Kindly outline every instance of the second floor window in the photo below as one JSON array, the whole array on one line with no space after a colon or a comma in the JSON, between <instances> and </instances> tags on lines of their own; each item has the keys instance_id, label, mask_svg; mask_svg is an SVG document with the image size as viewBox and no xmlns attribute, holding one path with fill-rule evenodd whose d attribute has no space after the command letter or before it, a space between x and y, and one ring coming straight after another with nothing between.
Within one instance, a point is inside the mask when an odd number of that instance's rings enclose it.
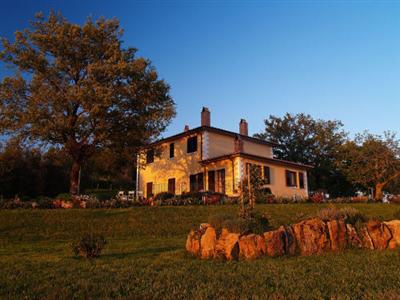
<instances>
[{"instance_id":1,"label":"second floor window","mask_svg":"<svg viewBox=\"0 0 400 300\"><path fill-rule=\"evenodd\" d=\"M146 156L146 162L147 164L155 162L154 161L154 151L155 150L151 149L147 151Z\"/></svg>"},{"instance_id":2,"label":"second floor window","mask_svg":"<svg viewBox=\"0 0 400 300\"><path fill-rule=\"evenodd\" d=\"M172 158L174 157L174 143L171 143L169 146L169 157Z\"/></svg>"},{"instance_id":3,"label":"second floor window","mask_svg":"<svg viewBox=\"0 0 400 300\"><path fill-rule=\"evenodd\" d=\"M286 185L289 187L296 187L297 185L297 173L292 171L286 170Z\"/></svg>"},{"instance_id":4,"label":"second floor window","mask_svg":"<svg viewBox=\"0 0 400 300\"><path fill-rule=\"evenodd\" d=\"M192 153L197 151L197 136L192 137L188 138L187 143L187 153Z\"/></svg>"}]
</instances>

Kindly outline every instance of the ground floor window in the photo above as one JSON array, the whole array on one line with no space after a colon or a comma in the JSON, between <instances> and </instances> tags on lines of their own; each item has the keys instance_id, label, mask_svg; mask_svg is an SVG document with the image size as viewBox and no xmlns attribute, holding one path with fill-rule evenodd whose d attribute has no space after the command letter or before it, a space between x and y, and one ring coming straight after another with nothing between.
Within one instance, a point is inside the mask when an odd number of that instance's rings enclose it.
<instances>
[{"instance_id":1,"label":"ground floor window","mask_svg":"<svg viewBox=\"0 0 400 300\"><path fill-rule=\"evenodd\" d=\"M266 166L263 166L263 174L264 178L263 176L264 182L266 184L270 184L271 182L270 171L270 167Z\"/></svg>"},{"instance_id":2,"label":"ground floor window","mask_svg":"<svg viewBox=\"0 0 400 300\"><path fill-rule=\"evenodd\" d=\"M175 178L171 178L169 179L168 180L168 193L175 194Z\"/></svg>"},{"instance_id":3,"label":"ground floor window","mask_svg":"<svg viewBox=\"0 0 400 300\"><path fill-rule=\"evenodd\" d=\"M146 197L149 198L153 196L153 184L152 182L148 182L146 185Z\"/></svg>"},{"instance_id":4,"label":"ground floor window","mask_svg":"<svg viewBox=\"0 0 400 300\"><path fill-rule=\"evenodd\" d=\"M204 190L203 175L203 173L200 173L196 174L190 175L190 192L198 192Z\"/></svg>"},{"instance_id":5,"label":"ground floor window","mask_svg":"<svg viewBox=\"0 0 400 300\"><path fill-rule=\"evenodd\" d=\"M225 169L219 169L221 170L216 170L208 171L208 190L212 192L216 192L225 194Z\"/></svg>"},{"instance_id":6,"label":"ground floor window","mask_svg":"<svg viewBox=\"0 0 400 300\"><path fill-rule=\"evenodd\" d=\"M304 174L303 172L299 172L299 186L302 190L303 189L305 188L304 179Z\"/></svg>"},{"instance_id":7,"label":"ground floor window","mask_svg":"<svg viewBox=\"0 0 400 300\"><path fill-rule=\"evenodd\" d=\"M297 185L297 173L292 171L286 170L286 185L289 187L296 187Z\"/></svg>"}]
</instances>

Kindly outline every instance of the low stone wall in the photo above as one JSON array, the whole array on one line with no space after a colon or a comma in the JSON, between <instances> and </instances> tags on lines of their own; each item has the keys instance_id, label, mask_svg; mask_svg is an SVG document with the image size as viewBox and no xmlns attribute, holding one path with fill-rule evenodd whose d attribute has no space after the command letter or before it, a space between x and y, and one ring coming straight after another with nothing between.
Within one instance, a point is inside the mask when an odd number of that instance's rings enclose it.
<instances>
[{"instance_id":1,"label":"low stone wall","mask_svg":"<svg viewBox=\"0 0 400 300\"><path fill-rule=\"evenodd\" d=\"M230 260L245 259L254 259L264 256L301 255L305 256L309 255L341 251L347 248L361 248L377 250L400 248L400 220L394 220L387 222L375 221L371 220L361 226L359 231L352 224L346 224L344 220L332 220L325 222L318 218L313 218L288 226L281 226L276 230L265 232L261 235L249 234L242 235L223 229L218 237L216 230L209 224L201 224L199 229L189 233L186 243L186 250L194 255L203 259L218 258Z\"/></svg>"}]
</instances>

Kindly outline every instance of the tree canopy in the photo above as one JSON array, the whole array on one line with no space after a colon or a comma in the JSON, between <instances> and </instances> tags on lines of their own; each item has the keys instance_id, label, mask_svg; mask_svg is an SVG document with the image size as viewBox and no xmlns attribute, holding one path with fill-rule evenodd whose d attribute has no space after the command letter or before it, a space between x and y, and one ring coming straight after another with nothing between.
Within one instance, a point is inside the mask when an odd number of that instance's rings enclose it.
<instances>
[{"instance_id":1,"label":"tree canopy","mask_svg":"<svg viewBox=\"0 0 400 300\"><path fill-rule=\"evenodd\" d=\"M361 134L358 134L354 140L345 142L340 149L337 165L352 182L364 188L373 188L375 191L374 195L375 199L381 199L383 190L389 184L400 177L400 149L399 140L397 140L395 134L390 132L385 132L383 136L375 135L365 132Z\"/></svg>"},{"instance_id":2,"label":"tree canopy","mask_svg":"<svg viewBox=\"0 0 400 300\"><path fill-rule=\"evenodd\" d=\"M270 115L265 121L265 128L264 132L254 135L259 138L271 140L279 144L274 150L274 154L277 158L296 162L300 163L314 165L313 169L309 171L309 182L310 190L314 191L319 190L324 190L335 196L346 195L352 193L353 187L347 180L335 164L336 157L339 147L347 140L347 134L343 129L343 124L339 121L333 121L317 120L308 115L302 113L294 115L287 113L282 117Z\"/></svg>"},{"instance_id":3,"label":"tree canopy","mask_svg":"<svg viewBox=\"0 0 400 300\"><path fill-rule=\"evenodd\" d=\"M70 192L74 195L77 191L79 169L83 163L101 148L120 149L132 149L132 157L138 147L155 138L165 129L175 114L175 104L169 93L169 87L166 82L158 78L158 74L148 59L136 56L136 48L122 48L122 30L117 19L107 20L103 18L94 21L90 18L82 25L70 23L62 15L51 12L47 19L39 13L29 28L15 32L15 42L3 38L0 60L16 68L15 75L3 78L0 84L0 134L8 134L32 141L46 144L62 146L71 158L72 162L70 177Z\"/></svg>"}]
</instances>

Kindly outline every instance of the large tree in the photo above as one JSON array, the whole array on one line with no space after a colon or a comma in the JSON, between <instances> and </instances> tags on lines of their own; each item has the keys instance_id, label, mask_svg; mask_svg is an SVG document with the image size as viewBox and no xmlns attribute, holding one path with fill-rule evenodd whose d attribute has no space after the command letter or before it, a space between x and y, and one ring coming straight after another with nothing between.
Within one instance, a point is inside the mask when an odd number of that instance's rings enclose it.
<instances>
[{"instance_id":1,"label":"large tree","mask_svg":"<svg viewBox=\"0 0 400 300\"><path fill-rule=\"evenodd\" d=\"M61 14L50 13L48 19L39 13L29 28L15 33L15 42L3 38L0 60L15 67L16 71L14 76L4 78L0 84L0 132L17 136L36 142L62 146L69 155L72 161L70 176L70 193L77 194L78 176L81 165L99 149L104 147L132 149L132 156L137 147L158 136L166 127L175 114L174 102L169 93L169 87L164 81L159 79L156 71L148 59L136 56L136 48L122 48L122 31L116 19L107 20L102 17L96 21L88 19L82 26L68 22Z\"/></svg>"},{"instance_id":2,"label":"large tree","mask_svg":"<svg viewBox=\"0 0 400 300\"><path fill-rule=\"evenodd\" d=\"M317 120L308 115L302 113L294 115L287 113L283 117L271 116L265 120L265 131L256 135L257 137L270 140L277 142L280 145L274 149L274 154L277 158L305 164L310 164L315 167L309 172L309 184L311 190L323 190L328 192L335 196L345 195L353 192L353 186L347 181L345 177L335 165L336 154L341 144L345 142L347 134L343 129L343 124L339 121L333 121Z\"/></svg>"},{"instance_id":3,"label":"large tree","mask_svg":"<svg viewBox=\"0 0 400 300\"><path fill-rule=\"evenodd\" d=\"M384 189L391 183L400 178L400 145L394 133L387 132L382 136L366 132L357 135L353 141L348 141L341 146L337 163L340 168L352 182L366 189L369 188L374 188L374 198L378 200L382 198Z\"/></svg>"}]
</instances>

